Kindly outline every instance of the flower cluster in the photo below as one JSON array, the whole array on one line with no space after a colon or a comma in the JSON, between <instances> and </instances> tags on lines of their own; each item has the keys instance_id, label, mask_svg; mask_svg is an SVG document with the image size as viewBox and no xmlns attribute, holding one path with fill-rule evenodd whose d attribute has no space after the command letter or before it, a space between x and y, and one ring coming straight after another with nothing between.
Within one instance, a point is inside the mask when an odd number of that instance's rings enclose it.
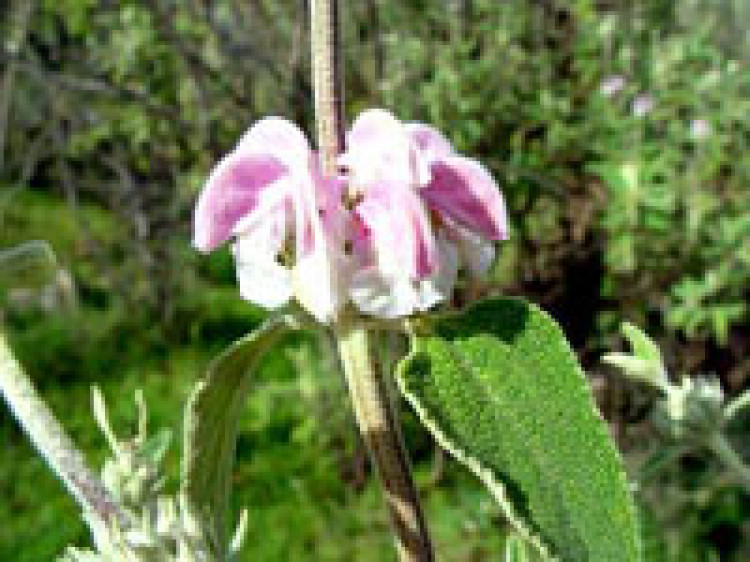
<instances>
[{"instance_id":1,"label":"flower cluster","mask_svg":"<svg viewBox=\"0 0 750 562\"><path fill-rule=\"evenodd\" d=\"M264 118L249 129L233 152L220 161L211 174L196 206L194 226L194 244L200 251L210 251L231 239L242 297L267 308L279 308L294 298L320 322L330 322L347 303L353 303L362 313L392 319L425 310L450 297L460 270L477 276L487 271L494 257L493 241L507 239L507 222L504 201L497 185L486 169L475 160L457 154L447 139L435 129L421 123L402 123L385 110L371 109L361 114L346 135L347 150L339 158L340 169L334 178L322 175L316 154L298 127L278 117Z\"/></svg>"}]
</instances>

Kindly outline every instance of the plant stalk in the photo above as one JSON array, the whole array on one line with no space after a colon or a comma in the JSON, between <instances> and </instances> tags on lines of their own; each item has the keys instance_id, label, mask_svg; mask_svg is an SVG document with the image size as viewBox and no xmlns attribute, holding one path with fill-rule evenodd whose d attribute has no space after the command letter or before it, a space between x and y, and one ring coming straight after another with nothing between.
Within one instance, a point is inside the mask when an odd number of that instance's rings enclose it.
<instances>
[{"instance_id":1,"label":"plant stalk","mask_svg":"<svg viewBox=\"0 0 750 562\"><path fill-rule=\"evenodd\" d=\"M356 321L343 321L336 326L336 338L343 367L358 424L385 491L385 497L395 534L399 559L403 562L432 562L434 558L433 549L420 504L418 493L414 484L411 468L400 430L388 385L380 366L373 356L372 337L368 330Z\"/></svg>"},{"instance_id":2,"label":"plant stalk","mask_svg":"<svg viewBox=\"0 0 750 562\"><path fill-rule=\"evenodd\" d=\"M384 488L386 500L395 533L399 557L402 562L433 562L434 556L408 459L393 406L383 374L372 355L372 343L366 326L354 319L344 319L334 327L339 351L358 425ZM337 0L311 0L311 41L315 112L320 163L323 174L331 176L337 173L336 158L344 148L342 69L340 42L340 24Z\"/></svg>"},{"instance_id":3,"label":"plant stalk","mask_svg":"<svg viewBox=\"0 0 750 562\"><path fill-rule=\"evenodd\" d=\"M59 477L69 492L84 511L87 517L94 517L105 523L117 518L124 527L128 525L123 513L116 501L106 489L100 479L89 468L84 457L39 395L21 366L13 356L4 336L0 332L0 392L4 397L10 409L31 441L50 467Z\"/></svg>"},{"instance_id":4,"label":"plant stalk","mask_svg":"<svg viewBox=\"0 0 750 562\"><path fill-rule=\"evenodd\" d=\"M329 176L336 174L337 169L336 158L344 148L343 95L341 50L340 45L340 26L338 0L311 0L311 44L315 113L320 163L323 174Z\"/></svg>"}]
</instances>

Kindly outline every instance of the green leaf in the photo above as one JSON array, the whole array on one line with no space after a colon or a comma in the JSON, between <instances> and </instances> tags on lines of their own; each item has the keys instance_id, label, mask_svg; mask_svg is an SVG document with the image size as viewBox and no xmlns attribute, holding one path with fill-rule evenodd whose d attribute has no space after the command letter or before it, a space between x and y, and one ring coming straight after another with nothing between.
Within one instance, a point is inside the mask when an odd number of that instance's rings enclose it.
<instances>
[{"instance_id":1,"label":"green leaf","mask_svg":"<svg viewBox=\"0 0 750 562\"><path fill-rule=\"evenodd\" d=\"M229 503L236 442L241 412L251 386L252 374L267 351L280 341L290 330L289 325L280 320L271 320L248 335L235 342L210 364L205 378L197 383L186 406L184 426L184 444L182 474L182 487L187 499L204 526L210 529L210 539L221 560L226 549Z\"/></svg>"},{"instance_id":2,"label":"green leaf","mask_svg":"<svg viewBox=\"0 0 750 562\"><path fill-rule=\"evenodd\" d=\"M546 556L572 562L634 562L642 559L636 517L623 468L606 426L597 411L582 370L558 326L546 313L519 299L493 299L478 304L464 312L422 320L413 326L411 354L401 363L398 374L399 387L438 442L479 477L500 504L515 530Z\"/></svg>"},{"instance_id":3,"label":"green leaf","mask_svg":"<svg viewBox=\"0 0 750 562\"><path fill-rule=\"evenodd\" d=\"M661 364L663 360L660 349L646 333L636 326L628 322L623 322L621 329L623 334L627 339L631 345L634 355L642 360Z\"/></svg>"}]
</instances>

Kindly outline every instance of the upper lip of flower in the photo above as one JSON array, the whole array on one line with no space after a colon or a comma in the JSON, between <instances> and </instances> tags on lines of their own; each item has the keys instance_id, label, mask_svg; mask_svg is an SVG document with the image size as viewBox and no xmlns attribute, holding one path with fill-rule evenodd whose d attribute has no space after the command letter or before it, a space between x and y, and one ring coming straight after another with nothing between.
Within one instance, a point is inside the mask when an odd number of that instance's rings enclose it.
<instances>
[{"instance_id":1,"label":"upper lip of flower","mask_svg":"<svg viewBox=\"0 0 750 562\"><path fill-rule=\"evenodd\" d=\"M424 227L430 215L450 220L490 240L507 239L507 227L504 202L496 184L484 167L475 160L457 154L448 140L434 128L420 123L403 124L388 112L376 109L363 112L352 126L348 136L349 150L339 159L350 171L352 181L356 183L358 202L353 209L370 229L391 228L396 224L411 225L410 236L404 235L401 244L414 241L408 249L411 253L409 260L401 265L416 278L421 278L433 272L436 258L434 238L430 228ZM379 204L381 208L388 208L392 224L374 219L373 208ZM393 248L394 253L404 254L404 248Z\"/></svg>"}]
</instances>

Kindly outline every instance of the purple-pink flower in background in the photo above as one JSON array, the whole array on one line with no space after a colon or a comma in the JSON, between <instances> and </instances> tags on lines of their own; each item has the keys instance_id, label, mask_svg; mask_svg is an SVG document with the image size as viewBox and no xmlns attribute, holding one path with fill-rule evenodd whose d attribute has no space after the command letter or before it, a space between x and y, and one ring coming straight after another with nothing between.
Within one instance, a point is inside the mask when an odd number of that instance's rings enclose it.
<instances>
[{"instance_id":1,"label":"purple-pink flower in background","mask_svg":"<svg viewBox=\"0 0 750 562\"><path fill-rule=\"evenodd\" d=\"M631 104L631 111L633 116L641 118L645 116L654 109L655 103L654 97L647 93L643 93L634 98Z\"/></svg>"},{"instance_id":2,"label":"purple-pink flower in background","mask_svg":"<svg viewBox=\"0 0 750 562\"><path fill-rule=\"evenodd\" d=\"M599 90L602 95L606 97L612 97L624 89L627 84L626 79L620 75L611 75L602 80Z\"/></svg>"},{"instance_id":3,"label":"purple-pink flower in background","mask_svg":"<svg viewBox=\"0 0 750 562\"><path fill-rule=\"evenodd\" d=\"M701 140L707 137L711 134L712 130L710 123L705 119L700 118L698 119L693 119L690 123L689 131L691 137L695 140Z\"/></svg>"},{"instance_id":4,"label":"purple-pink flower in background","mask_svg":"<svg viewBox=\"0 0 750 562\"><path fill-rule=\"evenodd\" d=\"M507 219L502 195L488 171L478 161L457 154L446 138L433 128L419 123L403 124L385 110L369 110L360 115L347 134L347 151L339 157L342 171L336 178L323 178L318 166L317 156L298 127L280 118L267 118L252 126L233 151L216 165L199 199L195 213L194 244L199 250L210 251L231 239L242 297L267 308L276 309L294 299L321 322L331 322L348 301L363 313L391 319L424 310L450 298L460 270L476 275L487 272L494 255L493 242L507 238Z\"/></svg>"}]
</instances>

